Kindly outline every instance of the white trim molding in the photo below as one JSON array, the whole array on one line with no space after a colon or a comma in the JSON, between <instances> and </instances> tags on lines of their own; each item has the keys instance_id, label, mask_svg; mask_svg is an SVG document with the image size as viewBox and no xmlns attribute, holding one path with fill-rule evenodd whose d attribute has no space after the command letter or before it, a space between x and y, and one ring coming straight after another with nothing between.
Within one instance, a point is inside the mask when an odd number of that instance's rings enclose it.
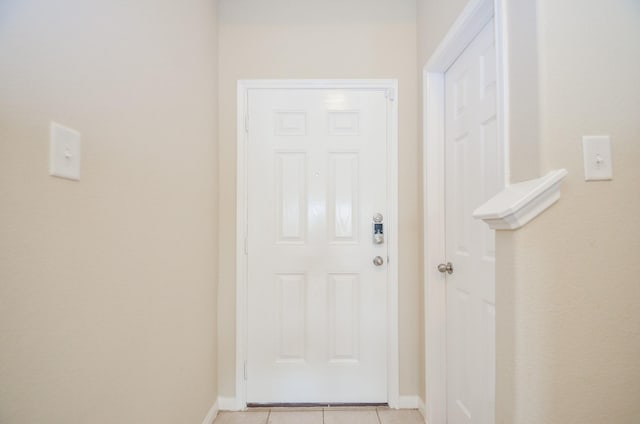
<instances>
[{"instance_id":1,"label":"white trim molding","mask_svg":"<svg viewBox=\"0 0 640 424\"><path fill-rule=\"evenodd\" d=\"M500 144L506 185L509 177L507 132L508 94L507 42L504 30L506 26L506 14L503 6L504 0L471 0L463 10L424 67L423 74L423 148L424 254L425 354L425 370L426 394L425 403L428 407L425 419L430 424L447 423L446 392L446 294L445 279L436 266L445 259L445 229L444 189L445 173L444 162L445 118L444 110L445 86L445 73L464 50L493 18L496 43L497 77L497 99L498 139Z\"/></svg>"},{"instance_id":2,"label":"white trim molding","mask_svg":"<svg viewBox=\"0 0 640 424\"><path fill-rule=\"evenodd\" d=\"M215 402L213 406L211 407L206 416L204 419L202 424L213 424L214 421L217 416L219 411L218 406L218 402Z\"/></svg>"},{"instance_id":3,"label":"white trim molding","mask_svg":"<svg viewBox=\"0 0 640 424\"><path fill-rule=\"evenodd\" d=\"M474 218L483 220L491 229L500 230L515 230L525 225L557 201L560 197L560 185L567 172L565 168L550 172L542 177L510 185L476 209L473 213Z\"/></svg>"},{"instance_id":4,"label":"white trim molding","mask_svg":"<svg viewBox=\"0 0 640 424\"><path fill-rule=\"evenodd\" d=\"M239 407L240 403L236 399L235 397L218 397L217 405L218 405L220 411L240 411L246 408L246 405Z\"/></svg>"},{"instance_id":5,"label":"white trim molding","mask_svg":"<svg viewBox=\"0 0 640 424\"><path fill-rule=\"evenodd\" d=\"M420 397L418 397L418 409L422 416L425 423L427 423L427 417L426 406L423 399Z\"/></svg>"},{"instance_id":6,"label":"white trim molding","mask_svg":"<svg viewBox=\"0 0 640 424\"><path fill-rule=\"evenodd\" d=\"M398 124L398 84L396 79L379 79L367 80L356 79L352 80L239 80L237 87L237 166L236 267L236 396L223 401L219 399L220 409L239 410L246 408L247 401L246 396L245 363L247 355L247 259L245 248L247 229L247 149L247 134L245 130L247 115L247 102L249 90L265 89L342 89L383 90L389 100L387 113L388 125L387 143L388 219L387 241L389 252L388 269L387 318L387 402L391 408L398 408L400 400L399 391L398 291Z\"/></svg>"},{"instance_id":7,"label":"white trim molding","mask_svg":"<svg viewBox=\"0 0 640 424\"><path fill-rule=\"evenodd\" d=\"M416 409L420 410L422 405L424 408L424 403L418 395L402 395L399 397L398 408L396 409Z\"/></svg>"},{"instance_id":8,"label":"white trim molding","mask_svg":"<svg viewBox=\"0 0 640 424\"><path fill-rule=\"evenodd\" d=\"M492 0L472 0L467 5L449 30L427 62L425 69L432 72L444 72L452 65L459 56L475 37L494 16L494 6Z\"/></svg>"},{"instance_id":9,"label":"white trim molding","mask_svg":"<svg viewBox=\"0 0 640 424\"><path fill-rule=\"evenodd\" d=\"M425 402L428 406L426 421L430 423L446 423L446 335L445 331L446 303L446 289L443 275L436 269L445 257L444 179L445 175L444 160L444 143L436 141L444 139L444 109L440 101L444 96L444 73L424 72L424 110L426 117L424 125L425 146L423 150L424 188L424 259L425 331L425 369L426 395Z\"/></svg>"}]
</instances>

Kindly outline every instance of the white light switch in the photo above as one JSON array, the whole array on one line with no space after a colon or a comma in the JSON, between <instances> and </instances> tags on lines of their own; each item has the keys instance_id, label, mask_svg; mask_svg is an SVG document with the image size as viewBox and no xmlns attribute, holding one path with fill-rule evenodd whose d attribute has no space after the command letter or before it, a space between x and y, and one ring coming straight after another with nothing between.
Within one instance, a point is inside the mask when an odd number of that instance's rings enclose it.
<instances>
[{"instance_id":1,"label":"white light switch","mask_svg":"<svg viewBox=\"0 0 640 424\"><path fill-rule=\"evenodd\" d=\"M612 158L610 140L609 136L583 136L583 148L585 181L606 180L612 180Z\"/></svg>"},{"instance_id":2,"label":"white light switch","mask_svg":"<svg viewBox=\"0 0 640 424\"><path fill-rule=\"evenodd\" d=\"M50 134L50 174L54 176L75 180L79 180L80 174L80 144L81 136L78 131L68 128L51 121Z\"/></svg>"}]
</instances>

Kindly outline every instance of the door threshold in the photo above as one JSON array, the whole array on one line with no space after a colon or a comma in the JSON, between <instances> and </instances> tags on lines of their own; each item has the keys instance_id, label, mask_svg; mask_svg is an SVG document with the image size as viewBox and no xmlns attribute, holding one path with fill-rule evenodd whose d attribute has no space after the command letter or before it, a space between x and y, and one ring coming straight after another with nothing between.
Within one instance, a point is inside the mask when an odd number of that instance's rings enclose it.
<instances>
[{"instance_id":1,"label":"door threshold","mask_svg":"<svg viewBox=\"0 0 640 424\"><path fill-rule=\"evenodd\" d=\"M388 407L388 403L316 403L311 402L307 403L247 403L247 408L298 408L321 407L327 408L336 407Z\"/></svg>"}]
</instances>

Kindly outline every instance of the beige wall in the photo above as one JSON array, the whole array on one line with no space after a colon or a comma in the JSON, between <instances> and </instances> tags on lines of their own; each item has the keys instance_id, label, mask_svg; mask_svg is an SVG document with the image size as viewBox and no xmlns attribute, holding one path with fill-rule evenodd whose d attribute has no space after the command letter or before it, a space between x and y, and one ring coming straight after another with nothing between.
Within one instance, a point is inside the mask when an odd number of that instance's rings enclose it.
<instances>
[{"instance_id":1,"label":"beige wall","mask_svg":"<svg viewBox=\"0 0 640 424\"><path fill-rule=\"evenodd\" d=\"M526 33L520 28L510 33L523 49L511 56L512 73L510 83L525 94L511 122L512 180L526 179L537 166L540 174L561 167L568 168L560 202L521 230L497 233L497 422L506 424L635 423L640 415L640 286L640 224L640 171L636 163L640 158L640 100L640 85L637 81L640 69L640 6L636 0L618 0L606 3L596 0L537 0L537 9L525 12L532 2L505 0L513 25L537 22L537 27ZM610 134L613 146L614 181L588 183L583 180L581 136L589 134ZM429 29L429 25L442 26L433 17L455 15L444 2L418 1L418 9L432 14L419 16L421 38L442 35ZM526 134L532 131L538 134L537 141L513 139L515 133ZM421 39L428 56L436 41ZM533 123L527 122L525 110L536 105L530 116L538 116ZM536 87L537 95L526 90L527 79L531 87ZM535 64L536 69L527 69L527 65Z\"/></svg>"},{"instance_id":2,"label":"beige wall","mask_svg":"<svg viewBox=\"0 0 640 424\"><path fill-rule=\"evenodd\" d=\"M418 393L421 365L419 358L420 340L419 287L419 218L417 112L417 84L415 0L356 0L347 2L336 0L317 2L299 2L287 0L220 0L220 134L220 225L219 348L220 391L222 396L235 396L235 240L236 82L240 79L285 78L397 78L399 82L399 147L400 173L399 177L400 251L399 266L400 326L400 394L412 395Z\"/></svg>"},{"instance_id":3,"label":"beige wall","mask_svg":"<svg viewBox=\"0 0 640 424\"><path fill-rule=\"evenodd\" d=\"M417 51L419 70L421 76L423 67L435 50L469 0L451 0L447 1L429 0L417 0L417 18L418 32Z\"/></svg>"},{"instance_id":4,"label":"beige wall","mask_svg":"<svg viewBox=\"0 0 640 424\"><path fill-rule=\"evenodd\" d=\"M508 35L507 57L509 70L508 78L509 92L508 96L509 112L509 123L508 127L510 143L514 146L509 150L512 165L509 170L511 182L522 181L539 176L539 156L538 75L536 27L536 2L529 0L502 0L505 12L508 17L505 31ZM466 5L470 0L453 0L444 2L432 0L418 0L418 53L420 72Z\"/></svg>"},{"instance_id":5,"label":"beige wall","mask_svg":"<svg viewBox=\"0 0 640 424\"><path fill-rule=\"evenodd\" d=\"M597 0L538 0L538 33L540 72L540 142L541 172L563 167L569 170L560 202L521 231L501 235L500 251L511 250L513 257L509 279L500 278L498 294L505 287L506 296L498 299L499 304L512 303L511 317L514 323L504 325L508 366L499 376L499 405L506 406L500 397L506 394L510 407L499 411L500 423L637 423L640 416L640 237L640 168L636 165L640 158L640 83L640 4L635 0L619 0L603 3ZM613 147L614 180L609 182L585 182L583 175L581 136L590 134L610 134Z\"/></svg>"},{"instance_id":6,"label":"beige wall","mask_svg":"<svg viewBox=\"0 0 640 424\"><path fill-rule=\"evenodd\" d=\"M0 423L201 423L216 398L216 187L216 4L210 0L158 1L4 0L0 4ZM51 119L82 132L82 178L78 183L48 176L48 132Z\"/></svg>"}]
</instances>

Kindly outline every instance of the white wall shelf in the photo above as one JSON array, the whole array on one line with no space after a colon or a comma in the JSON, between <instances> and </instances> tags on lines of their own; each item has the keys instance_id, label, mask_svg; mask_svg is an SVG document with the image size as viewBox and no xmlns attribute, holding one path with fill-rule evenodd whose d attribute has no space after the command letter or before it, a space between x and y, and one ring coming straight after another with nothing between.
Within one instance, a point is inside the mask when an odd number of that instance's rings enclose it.
<instances>
[{"instance_id":1,"label":"white wall shelf","mask_svg":"<svg viewBox=\"0 0 640 424\"><path fill-rule=\"evenodd\" d=\"M550 172L542 177L510 185L476 209L473 213L474 218L483 220L491 229L502 230L515 230L525 225L548 208L560 198L560 187L562 179L567 175L566 169L559 169Z\"/></svg>"}]
</instances>

